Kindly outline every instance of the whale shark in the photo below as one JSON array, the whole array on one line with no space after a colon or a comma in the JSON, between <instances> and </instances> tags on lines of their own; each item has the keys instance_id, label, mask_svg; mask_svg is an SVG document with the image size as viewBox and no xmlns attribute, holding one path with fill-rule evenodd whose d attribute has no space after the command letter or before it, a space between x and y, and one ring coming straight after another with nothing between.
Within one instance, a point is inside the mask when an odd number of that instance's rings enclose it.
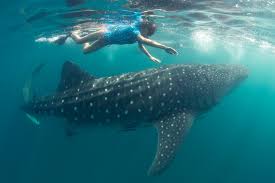
<instances>
[{"instance_id":1,"label":"whale shark","mask_svg":"<svg viewBox=\"0 0 275 183\"><path fill-rule=\"evenodd\" d=\"M44 116L53 116L66 119L67 122L75 127L83 127L99 125L103 126L115 126L127 131L141 127L154 127L157 131L158 135L157 150L155 157L148 171L148 175L158 175L168 168L175 156L177 150L196 118L208 111L219 103L224 96L228 94L248 77L248 71L246 67L241 65L219 64L215 65L199 64L173 64L145 70L139 72L127 73L115 76L105 77L98 78L84 71L78 66L70 61L66 61L63 66L61 74L61 79L55 93L51 95L39 97L35 97L28 102L22 105L22 109L27 115L29 119L34 120L36 124L40 124L36 118Z\"/></svg>"}]
</instances>

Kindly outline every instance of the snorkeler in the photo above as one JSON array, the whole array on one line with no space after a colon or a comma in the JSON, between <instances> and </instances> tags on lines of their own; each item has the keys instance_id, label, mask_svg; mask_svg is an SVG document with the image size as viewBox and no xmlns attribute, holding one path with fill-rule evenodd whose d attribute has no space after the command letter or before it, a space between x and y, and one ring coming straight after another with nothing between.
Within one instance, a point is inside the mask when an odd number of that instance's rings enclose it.
<instances>
[{"instance_id":1,"label":"snorkeler","mask_svg":"<svg viewBox=\"0 0 275 183\"><path fill-rule=\"evenodd\" d=\"M94 52L106 46L116 44L120 45L138 43L139 47L144 54L148 56L150 60L160 64L161 61L151 55L144 45L146 45L158 48L165 50L169 54L177 55L178 54L176 50L172 48L159 43L148 38L154 34L156 30L156 24L149 20L147 16L153 15L153 11L146 11L141 13L134 13L134 21L130 23L123 23L107 25L103 25L98 31L91 33L82 37L80 35L81 31L79 30L73 31L70 36L77 44L83 44L83 53L85 54L89 53Z\"/></svg>"}]
</instances>

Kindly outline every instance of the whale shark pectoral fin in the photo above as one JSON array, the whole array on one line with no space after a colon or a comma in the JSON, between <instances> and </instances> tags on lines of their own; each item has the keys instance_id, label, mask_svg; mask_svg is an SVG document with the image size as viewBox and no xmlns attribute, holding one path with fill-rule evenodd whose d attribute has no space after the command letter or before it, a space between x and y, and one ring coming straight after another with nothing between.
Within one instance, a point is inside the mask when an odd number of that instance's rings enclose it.
<instances>
[{"instance_id":1,"label":"whale shark pectoral fin","mask_svg":"<svg viewBox=\"0 0 275 183\"><path fill-rule=\"evenodd\" d=\"M32 122L36 125L40 125L40 123L35 117L30 115L31 114L26 113L26 117L32 121L30 122Z\"/></svg>"},{"instance_id":2,"label":"whale shark pectoral fin","mask_svg":"<svg viewBox=\"0 0 275 183\"><path fill-rule=\"evenodd\" d=\"M155 125L157 129L158 133L158 145L156 154L153 162L148 172L148 175L155 175L159 174L165 170L169 165L174 158L177 150L184 136L188 131L191 127L194 119L192 114L186 113L180 113L178 114L169 116L169 117L162 119L159 120Z\"/></svg>"},{"instance_id":3,"label":"whale shark pectoral fin","mask_svg":"<svg viewBox=\"0 0 275 183\"><path fill-rule=\"evenodd\" d=\"M79 86L82 83L88 80L92 80L96 78L95 77L84 71L80 69L80 67L73 63L69 61L66 61L63 65L61 76L61 80L60 81L57 90L59 92L75 87Z\"/></svg>"}]
</instances>

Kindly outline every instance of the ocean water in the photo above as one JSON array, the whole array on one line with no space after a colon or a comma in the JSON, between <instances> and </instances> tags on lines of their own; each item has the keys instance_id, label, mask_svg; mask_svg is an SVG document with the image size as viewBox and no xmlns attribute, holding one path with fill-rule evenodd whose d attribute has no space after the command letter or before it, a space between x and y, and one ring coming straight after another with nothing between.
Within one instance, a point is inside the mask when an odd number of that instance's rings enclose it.
<instances>
[{"instance_id":1,"label":"ocean water","mask_svg":"<svg viewBox=\"0 0 275 183\"><path fill-rule=\"evenodd\" d=\"M160 50L150 49L153 55L161 59L163 64L185 64L194 63L209 64L226 63L243 64L249 68L249 78L229 95L224 98L221 103L197 120L181 146L173 163L162 175L150 177L146 173L154 156L156 148L157 135L154 128L144 128L129 132L120 132L109 129L91 129L72 138L66 137L64 133L64 121L52 118L43 121L40 126L33 125L19 108L23 104L22 87L34 68L41 63L46 64L39 77L35 79L36 92L42 95L53 93L58 83L62 64L67 60L73 61L95 76L108 76L160 66L151 62L137 49L137 45L112 46L88 55L83 55L80 47L69 40L62 47L46 42L38 42L39 38L49 38L63 33L80 19L60 19L55 14L81 7L107 11L117 11L125 8L126 1L93 1L74 7L67 7L63 1L38 1L30 0L18 1L12 0L7 2L0 1L1 29L1 44L0 79L1 83L0 128L0 183L61 182L91 182L95 183L110 182L127 182L149 183L153 182L220 183L257 183L261 182L270 183L275 182L275 40L275 2L271 0L213 1L197 1L173 11L161 4L156 13L160 17L155 19L159 29L152 38L175 48L179 51L179 56L171 56ZM49 16L27 23L26 20L41 10L48 12ZM84 17L85 20L99 20L104 14L100 14L95 17ZM139 6L142 10L154 7Z\"/></svg>"}]
</instances>

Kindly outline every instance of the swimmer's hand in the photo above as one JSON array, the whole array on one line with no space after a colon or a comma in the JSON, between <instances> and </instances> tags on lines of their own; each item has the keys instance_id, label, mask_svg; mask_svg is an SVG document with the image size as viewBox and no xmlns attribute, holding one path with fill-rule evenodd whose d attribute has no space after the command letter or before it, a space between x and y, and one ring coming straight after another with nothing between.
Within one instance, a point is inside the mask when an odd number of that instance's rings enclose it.
<instances>
[{"instance_id":1,"label":"swimmer's hand","mask_svg":"<svg viewBox=\"0 0 275 183\"><path fill-rule=\"evenodd\" d=\"M158 59L152 56L151 55L150 60L156 63L160 63L162 62Z\"/></svg>"},{"instance_id":2,"label":"swimmer's hand","mask_svg":"<svg viewBox=\"0 0 275 183\"><path fill-rule=\"evenodd\" d=\"M167 53L174 55L178 55L178 53L174 48L170 47L166 47L165 50Z\"/></svg>"}]
</instances>

